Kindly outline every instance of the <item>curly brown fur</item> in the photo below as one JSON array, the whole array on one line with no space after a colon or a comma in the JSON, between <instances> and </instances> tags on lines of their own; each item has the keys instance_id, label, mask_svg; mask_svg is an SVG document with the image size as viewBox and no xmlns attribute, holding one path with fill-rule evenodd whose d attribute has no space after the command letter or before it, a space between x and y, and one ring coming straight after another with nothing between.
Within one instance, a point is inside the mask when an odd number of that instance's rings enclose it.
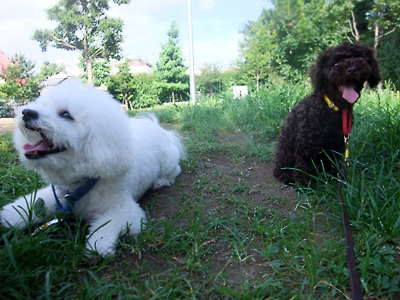
<instances>
[{"instance_id":1,"label":"curly brown fur","mask_svg":"<svg viewBox=\"0 0 400 300\"><path fill-rule=\"evenodd\" d=\"M360 94L365 82L371 87L375 87L381 79L379 65L373 50L359 43L344 42L337 46L329 49L325 53L321 54L310 70L310 76L315 90L299 102L291 111L286 118L280 130L275 160L274 176L286 185L295 182L307 187L311 180L310 175L315 175L323 169L328 172L332 170L332 164L331 160L339 158L344 149L344 143L342 127L342 109L346 108L350 111L357 98L355 93ZM330 108L324 99L324 94L339 108L339 112Z\"/></svg>"}]
</instances>

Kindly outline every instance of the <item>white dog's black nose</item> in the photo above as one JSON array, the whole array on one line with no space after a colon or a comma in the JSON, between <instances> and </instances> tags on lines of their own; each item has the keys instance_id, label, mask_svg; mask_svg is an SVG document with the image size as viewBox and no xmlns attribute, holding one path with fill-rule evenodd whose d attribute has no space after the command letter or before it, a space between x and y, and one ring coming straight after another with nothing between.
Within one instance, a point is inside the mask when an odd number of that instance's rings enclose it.
<instances>
[{"instance_id":1,"label":"white dog's black nose","mask_svg":"<svg viewBox=\"0 0 400 300\"><path fill-rule=\"evenodd\" d=\"M28 109L24 109L22 112L23 118L22 116L23 121L27 122L33 120L37 119L39 116L38 112L34 110Z\"/></svg>"}]
</instances>

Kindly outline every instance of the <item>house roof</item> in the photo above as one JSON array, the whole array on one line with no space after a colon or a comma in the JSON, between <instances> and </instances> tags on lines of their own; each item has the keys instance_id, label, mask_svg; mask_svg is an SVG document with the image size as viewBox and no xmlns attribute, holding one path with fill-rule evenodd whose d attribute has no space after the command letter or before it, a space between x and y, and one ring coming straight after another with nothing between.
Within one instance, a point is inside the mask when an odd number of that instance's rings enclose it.
<instances>
[{"instance_id":1,"label":"house roof","mask_svg":"<svg viewBox=\"0 0 400 300\"><path fill-rule=\"evenodd\" d=\"M76 78L72 76L69 76L65 74L58 74L48 78L48 79L41 84L45 86L46 87L53 87L65 81L72 80L76 80Z\"/></svg>"}]
</instances>

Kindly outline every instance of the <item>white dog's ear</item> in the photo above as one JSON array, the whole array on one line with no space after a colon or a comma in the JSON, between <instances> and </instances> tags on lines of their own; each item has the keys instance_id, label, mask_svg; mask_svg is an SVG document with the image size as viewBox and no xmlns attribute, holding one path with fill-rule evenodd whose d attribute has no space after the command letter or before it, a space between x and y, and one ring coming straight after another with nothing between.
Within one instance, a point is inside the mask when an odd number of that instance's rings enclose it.
<instances>
[{"instance_id":1,"label":"white dog's ear","mask_svg":"<svg viewBox=\"0 0 400 300\"><path fill-rule=\"evenodd\" d=\"M134 157L132 151L133 137L131 131L131 121L127 114L121 110L119 103L113 99L107 92L93 90L93 87L87 86L78 88L79 98L84 99L85 105L79 107L84 111L81 115L77 112L78 117L76 121L81 125L82 135L81 146L77 148L77 155L81 157L80 162L82 166L77 167L88 176L93 177L107 178L117 176L122 174L128 170L132 164Z\"/></svg>"},{"instance_id":2,"label":"white dog's ear","mask_svg":"<svg viewBox=\"0 0 400 300\"><path fill-rule=\"evenodd\" d=\"M90 128L84 147L85 155L90 168L94 174L91 174L92 177L108 178L120 175L127 171L130 167L134 158L132 151L132 138L129 127L129 120L127 116L123 114L122 115L107 118L89 125L95 127ZM108 114L113 114L111 110Z\"/></svg>"}]
</instances>

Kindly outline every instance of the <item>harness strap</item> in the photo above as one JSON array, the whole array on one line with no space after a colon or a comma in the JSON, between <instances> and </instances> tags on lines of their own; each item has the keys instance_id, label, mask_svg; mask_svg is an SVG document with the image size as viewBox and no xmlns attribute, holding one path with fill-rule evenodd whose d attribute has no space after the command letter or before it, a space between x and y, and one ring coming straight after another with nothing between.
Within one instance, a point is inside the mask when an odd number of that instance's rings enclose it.
<instances>
[{"instance_id":1,"label":"harness strap","mask_svg":"<svg viewBox=\"0 0 400 300\"><path fill-rule=\"evenodd\" d=\"M96 178L92 178L94 179L89 179L81 186L75 191L70 193L68 190L64 197L65 199L65 205L63 206L57 196L54 185L53 184L51 185L57 208L57 212L63 212L72 213L75 205L75 202L79 200L89 192L95 185L98 181L100 179Z\"/></svg>"}]
</instances>

